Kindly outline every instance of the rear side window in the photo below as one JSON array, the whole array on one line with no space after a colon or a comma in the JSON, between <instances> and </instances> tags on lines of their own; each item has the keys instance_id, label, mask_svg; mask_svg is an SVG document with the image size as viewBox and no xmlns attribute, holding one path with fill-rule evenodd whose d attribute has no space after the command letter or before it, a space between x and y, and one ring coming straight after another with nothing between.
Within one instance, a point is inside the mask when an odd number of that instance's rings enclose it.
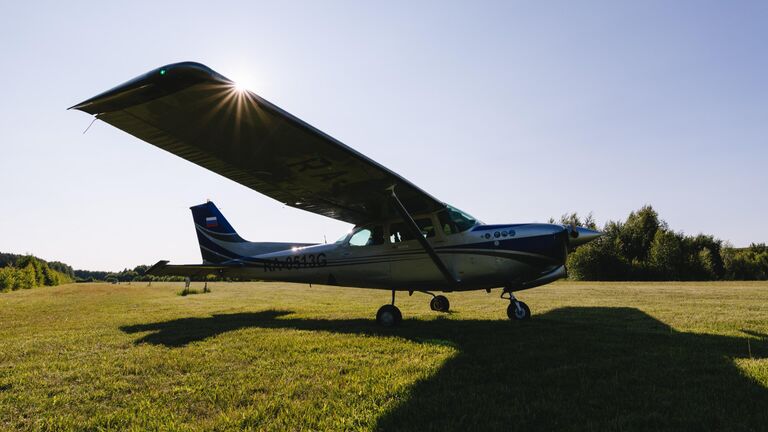
<instances>
[{"instance_id":1,"label":"rear side window","mask_svg":"<svg viewBox=\"0 0 768 432\"><path fill-rule=\"evenodd\" d=\"M358 231L351 236L349 240L349 246L365 246L371 238L372 232L368 228L362 229Z\"/></svg>"},{"instance_id":2,"label":"rear side window","mask_svg":"<svg viewBox=\"0 0 768 432\"><path fill-rule=\"evenodd\" d=\"M373 227L361 229L351 236L349 242L349 246L365 246L380 245L384 243L383 226L375 226Z\"/></svg>"}]
</instances>

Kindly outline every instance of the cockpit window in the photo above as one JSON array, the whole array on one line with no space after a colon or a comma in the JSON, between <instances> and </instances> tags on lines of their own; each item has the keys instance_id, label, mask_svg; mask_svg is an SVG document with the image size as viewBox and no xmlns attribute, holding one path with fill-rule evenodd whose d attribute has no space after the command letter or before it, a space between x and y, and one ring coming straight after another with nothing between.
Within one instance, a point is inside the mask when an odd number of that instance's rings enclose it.
<instances>
[{"instance_id":1,"label":"cockpit window","mask_svg":"<svg viewBox=\"0 0 768 432\"><path fill-rule=\"evenodd\" d=\"M390 226L390 243L399 243L404 241L413 240L414 238L411 234L407 227L404 223L395 223Z\"/></svg>"},{"instance_id":2,"label":"cockpit window","mask_svg":"<svg viewBox=\"0 0 768 432\"><path fill-rule=\"evenodd\" d=\"M349 246L365 246L380 245L384 243L383 229L381 225L368 228L363 228L354 233L349 240Z\"/></svg>"},{"instance_id":3,"label":"cockpit window","mask_svg":"<svg viewBox=\"0 0 768 432\"><path fill-rule=\"evenodd\" d=\"M448 211L444 210L437 213L438 222L441 227L444 234L449 235L454 234L458 232L456 225L450 217L447 212Z\"/></svg>"},{"instance_id":4,"label":"cockpit window","mask_svg":"<svg viewBox=\"0 0 768 432\"><path fill-rule=\"evenodd\" d=\"M419 219L415 221L419 228L422 234L426 238L431 238L435 236L435 228L432 222L431 218L425 218L423 219Z\"/></svg>"},{"instance_id":5,"label":"cockpit window","mask_svg":"<svg viewBox=\"0 0 768 432\"><path fill-rule=\"evenodd\" d=\"M456 229L450 233L457 232L463 232L475 226L478 222L476 219L457 209L449 206L448 205L446 211L447 217L453 225L448 224L450 229ZM445 215L441 216L442 212L438 216L443 229L446 234L451 234L445 230Z\"/></svg>"},{"instance_id":6,"label":"cockpit window","mask_svg":"<svg viewBox=\"0 0 768 432\"><path fill-rule=\"evenodd\" d=\"M415 240L408 226L403 221L390 225L390 243L399 243L404 241ZM415 221L422 235L426 238L431 238L435 236L435 228L430 218L422 218L420 219L416 219Z\"/></svg>"}]
</instances>

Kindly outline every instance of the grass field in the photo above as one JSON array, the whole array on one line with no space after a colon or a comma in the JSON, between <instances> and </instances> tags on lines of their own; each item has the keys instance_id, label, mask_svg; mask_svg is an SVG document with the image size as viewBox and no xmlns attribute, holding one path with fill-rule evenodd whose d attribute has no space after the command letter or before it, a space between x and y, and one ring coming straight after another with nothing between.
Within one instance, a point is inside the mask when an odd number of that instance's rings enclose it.
<instances>
[{"instance_id":1,"label":"grass field","mask_svg":"<svg viewBox=\"0 0 768 432\"><path fill-rule=\"evenodd\" d=\"M180 297L181 284L69 285L0 294L0 428L7 430L505 430L751 430L768 431L768 283L559 283L519 293L535 313L531 322L509 322L497 291L448 294L454 312L445 316L428 310L428 295L397 295L405 320L400 328L383 330L371 321L378 307L389 300L388 292L287 284L212 284L213 293Z\"/></svg>"}]
</instances>

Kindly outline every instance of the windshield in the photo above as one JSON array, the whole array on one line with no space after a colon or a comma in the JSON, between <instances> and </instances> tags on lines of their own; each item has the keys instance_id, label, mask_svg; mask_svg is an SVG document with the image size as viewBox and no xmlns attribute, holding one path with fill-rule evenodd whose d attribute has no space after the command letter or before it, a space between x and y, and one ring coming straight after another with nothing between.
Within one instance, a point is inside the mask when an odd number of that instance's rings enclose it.
<instances>
[{"instance_id":1,"label":"windshield","mask_svg":"<svg viewBox=\"0 0 768 432\"><path fill-rule=\"evenodd\" d=\"M450 220L456 228L456 232L462 232L467 230L475 226L478 222L475 218L457 209L447 205L447 215Z\"/></svg>"}]
</instances>

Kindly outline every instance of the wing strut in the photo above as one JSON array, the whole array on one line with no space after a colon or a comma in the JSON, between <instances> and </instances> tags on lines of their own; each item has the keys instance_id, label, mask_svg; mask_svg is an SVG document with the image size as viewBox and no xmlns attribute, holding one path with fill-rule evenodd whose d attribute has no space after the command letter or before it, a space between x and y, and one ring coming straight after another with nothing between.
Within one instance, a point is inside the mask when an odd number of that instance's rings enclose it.
<instances>
[{"instance_id":1,"label":"wing strut","mask_svg":"<svg viewBox=\"0 0 768 432\"><path fill-rule=\"evenodd\" d=\"M390 197L394 208L400 215L410 230L412 235L416 238L438 269L449 282L454 283L458 283L461 281L454 276L453 276L424 236L418 226L410 215L407 210L397 196L394 190L394 186L388 189L391 193Z\"/></svg>"}]
</instances>

